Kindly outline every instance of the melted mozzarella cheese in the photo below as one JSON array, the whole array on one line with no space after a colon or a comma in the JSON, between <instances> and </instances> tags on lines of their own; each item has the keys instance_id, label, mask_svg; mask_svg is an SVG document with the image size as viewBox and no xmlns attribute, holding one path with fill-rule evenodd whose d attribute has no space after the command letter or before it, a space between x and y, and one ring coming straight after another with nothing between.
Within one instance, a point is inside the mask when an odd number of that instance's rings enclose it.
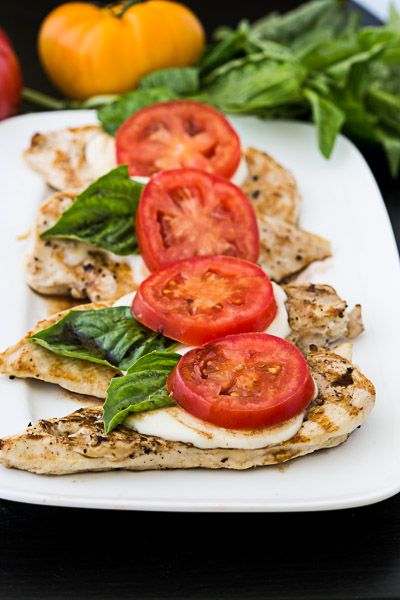
<instances>
[{"instance_id":1,"label":"melted mozzarella cheese","mask_svg":"<svg viewBox=\"0 0 400 600\"><path fill-rule=\"evenodd\" d=\"M126 418L124 425L142 434L156 436L166 440L187 443L202 449L222 448L245 449L257 449L281 443L293 437L301 427L304 417L304 412L275 426L252 430L239 430L223 428L204 421L197 418L178 406L165 408L131 415ZM290 330L285 303L287 296L281 287L273 282L274 293L278 308L277 314L274 320L265 332L282 337L288 337ZM113 306L130 306L136 292L132 292L118 300ZM180 345L174 350L183 355L194 347ZM318 389L314 381L315 388L314 399L318 396Z\"/></svg>"},{"instance_id":2,"label":"melted mozzarella cheese","mask_svg":"<svg viewBox=\"0 0 400 600\"><path fill-rule=\"evenodd\" d=\"M231 179L231 182L240 187L242 186L244 182L248 175L248 171L247 164L243 156L243 154L240 161L240 162L234 174Z\"/></svg>"},{"instance_id":3,"label":"melted mozzarella cheese","mask_svg":"<svg viewBox=\"0 0 400 600\"><path fill-rule=\"evenodd\" d=\"M299 430L303 422L304 412L289 420L271 427L251 430L244 430L228 429L208 423L193 416L186 411L179 407L170 407L152 411L131 415L124 421L124 425L142 434L156 436L166 440L189 443L196 447L204 449L220 448L255 449L278 444L292 438Z\"/></svg>"},{"instance_id":4,"label":"melted mozzarella cheese","mask_svg":"<svg viewBox=\"0 0 400 600\"><path fill-rule=\"evenodd\" d=\"M88 143L85 150L85 154L86 160L92 171L95 177L99 177L107 173L115 167L117 166L116 160L115 141L113 137L101 131L99 131Z\"/></svg>"}]
</instances>

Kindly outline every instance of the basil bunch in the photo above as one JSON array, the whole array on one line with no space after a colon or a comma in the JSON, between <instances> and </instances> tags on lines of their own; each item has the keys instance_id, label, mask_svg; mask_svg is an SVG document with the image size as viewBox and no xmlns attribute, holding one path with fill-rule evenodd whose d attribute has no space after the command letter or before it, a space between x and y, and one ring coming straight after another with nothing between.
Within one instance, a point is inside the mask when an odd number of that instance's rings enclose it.
<instances>
[{"instance_id":1,"label":"basil bunch","mask_svg":"<svg viewBox=\"0 0 400 600\"><path fill-rule=\"evenodd\" d=\"M393 7L386 26L360 28L358 16L347 9L345 0L313 0L284 15L271 14L251 25L244 21L234 30L225 27L217 30L214 35L216 43L208 47L196 67L167 69L155 72L142 79L138 90L126 94L97 112L105 131L113 133L126 118L145 104L177 98L191 98L206 102L226 112L249 114L270 118L309 118L316 124L319 148L325 157L330 157L337 135L341 130L357 140L363 139L384 146L392 175L397 175L400 164L400 17Z\"/></svg>"}]
</instances>

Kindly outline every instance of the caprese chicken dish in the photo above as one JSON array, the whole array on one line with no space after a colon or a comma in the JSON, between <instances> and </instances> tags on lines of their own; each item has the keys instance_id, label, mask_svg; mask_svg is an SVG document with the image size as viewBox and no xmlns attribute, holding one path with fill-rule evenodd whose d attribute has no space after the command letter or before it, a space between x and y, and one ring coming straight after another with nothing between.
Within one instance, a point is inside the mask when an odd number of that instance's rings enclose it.
<instances>
[{"instance_id":1,"label":"caprese chicken dish","mask_svg":"<svg viewBox=\"0 0 400 600\"><path fill-rule=\"evenodd\" d=\"M270 156L254 148L242 149L239 137L225 117L212 107L191 101L172 101L139 110L120 126L114 139L95 125L35 135L24 156L56 191L39 209L25 263L27 285L42 295L60 295L91 302L43 319L17 343L0 354L0 373L13 377L38 379L93 398L93 407L81 409L65 417L40 421L19 434L0 440L0 464L43 474L60 474L117 469L133 470L200 467L239 469L274 464L341 443L366 420L376 400L373 384L351 363L351 343L363 330L360 305L348 311L347 304L330 285L295 282L297 274L311 263L331 256L330 242L297 226L302 200L294 177Z\"/></svg>"}]
</instances>

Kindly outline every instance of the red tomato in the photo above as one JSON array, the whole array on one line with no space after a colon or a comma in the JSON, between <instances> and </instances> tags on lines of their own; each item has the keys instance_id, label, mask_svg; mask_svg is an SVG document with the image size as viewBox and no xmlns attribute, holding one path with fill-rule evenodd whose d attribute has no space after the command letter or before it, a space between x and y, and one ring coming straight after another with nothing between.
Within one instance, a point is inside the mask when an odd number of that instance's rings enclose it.
<instances>
[{"instance_id":1,"label":"red tomato","mask_svg":"<svg viewBox=\"0 0 400 600\"><path fill-rule=\"evenodd\" d=\"M152 178L145 188L140 201L136 219L136 232L142 256L148 268L153 271L171 264L180 259L196 256L225 255L242 258L256 262L259 255L259 238L257 222L253 207L243 192L236 186L226 180L195 169L179 169L159 173Z\"/></svg>"},{"instance_id":2,"label":"red tomato","mask_svg":"<svg viewBox=\"0 0 400 600\"><path fill-rule=\"evenodd\" d=\"M208 105L188 100L181 100L156 104L140 110L134 114L121 125L116 134L116 152L118 164L128 164L130 175L150 176L159 171L183 167L200 169L227 178L233 175L240 161L241 156L240 141L238 136L227 120L220 112Z\"/></svg>"},{"instance_id":3,"label":"red tomato","mask_svg":"<svg viewBox=\"0 0 400 600\"><path fill-rule=\"evenodd\" d=\"M21 100L22 82L21 72L18 60L13 50L10 42L4 31L0 30L0 120L11 116L17 112Z\"/></svg>"},{"instance_id":4,"label":"red tomato","mask_svg":"<svg viewBox=\"0 0 400 600\"><path fill-rule=\"evenodd\" d=\"M238 429L251 429L271 426L289 419L303 411L312 399L314 394L314 383L302 354L294 345L280 338L262 333L248 333L239 335L228 336L195 349L184 355L170 376L167 385L168 389L178 404L194 416L222 427Z\"/></svg>"},{"instance_id":5,"label":"red tomato","mask_svg":"<svg viewBox=\"0 0 400 600\"><path fill-rule=\"evenodd\" d=\"M260 267L253 263L232 257L213 256L211 257L196 257L180 261L151 275L140 285L132 305L132 311L136 319L151 329L162 333L166 336L187 344L198 345L228 334L252 331L263 331L272 321L276 315L277 307L270 280Z\"/></svg>"}]
</instances>

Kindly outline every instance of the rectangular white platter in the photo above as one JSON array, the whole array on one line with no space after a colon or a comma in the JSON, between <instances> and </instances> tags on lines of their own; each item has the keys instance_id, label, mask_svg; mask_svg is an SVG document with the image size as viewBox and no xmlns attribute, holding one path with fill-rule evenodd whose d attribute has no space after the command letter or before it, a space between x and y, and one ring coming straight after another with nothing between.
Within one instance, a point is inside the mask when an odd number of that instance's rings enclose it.
<instances>
[{"instance_id":1,"label":"rectangular white platter","mask_svg":"<svg viewBox=\"0 0 400 600\"><path fill-rule=\"evenodd\" d=\"M57 477L41 476L0 467L0 497L25 502L64 506L119 509L184 511L306 511L354 507L379 501L400 491L400 370L398 364L400 284L398 256L389 220L379 190L365 161L356 148L345 137L340 137L331 160L325 160L318 151L313 126L297 122L261 121L247 117L231 118L244 146L251 145L267 151L293 172L300 186L304 201L301 216L301 226L331 239L335 258L315 265L303 275L303 279L332 284L350 303L362 302L366 332L355 341L354 360L374 383L377 390L376 406L367 423L342 446L297 459L283 468L267 467L242 472L195 470L188 471L114 472ZM66 111L19 116L0 124L1 190L0 217L0 251L1 311L0 348L4 349L19 339L36 320L46 314L45 303L25 286L22 274L23 257L27 242L16 239L31 227L39 204L50 192L40 178L25 165L21 154L34 133L97 122L93 111ZM16 433L25 428L29 421L65 415L78 407L78 403L55 386L34 381L0 378L0 437Z\"/></svg>"}]
</instances>

